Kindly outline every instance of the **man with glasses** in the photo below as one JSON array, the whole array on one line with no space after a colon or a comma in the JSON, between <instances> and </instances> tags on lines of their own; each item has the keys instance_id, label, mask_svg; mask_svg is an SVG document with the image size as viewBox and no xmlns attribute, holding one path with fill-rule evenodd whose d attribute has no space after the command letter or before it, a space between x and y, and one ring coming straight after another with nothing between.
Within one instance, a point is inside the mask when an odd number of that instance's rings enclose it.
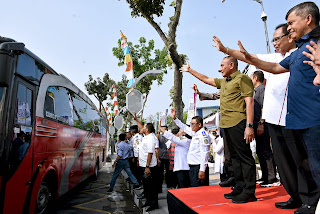
<instances>
[{"instance_id":1,"label":"man with glasses","mask_svg":"<svg viewBox=\"0 0 320 214\"><path fill-rule=\"evenodd\" d=\"M187 155L187 161L190 167L189 174L190 181L191 187L205 186L209 186L209 174L208 161L210 145L211 140L208 134L203 127L203 119L199 116L193 117L190 123L190 127L184 124L176 117L176 113L175 109L171 109L172 116L177 126L181 129L187 134L191 136L192 138L189 149Z\"/></svg>"},{"instance_id":2,"label":"man with glasses","mask_svg":"<svg viewBox=\"0 0 320 214\"><path fill-rule=\"evenodd\" d=\"M299 208L302 204L310 204L311 200L313 205L318 196L314 180L310 174L308 167L301 167L301 165L306 166L308 165L307 153L304 147L302 139L298 136L297 132L291 129L286 129L287 100L288 90L288 85L290 74L289 72L275 75L265 71L266 82L265 93L262 116L262 122L266 122L269 130L275 162L277 166L281 182L288 193L292 197L286 202L281 202L275 203L276 208L287 209ZM269 54L259 54L251 56L265 61L279 63L286 57L296 50L296 45L294 41L287 32L288 24L282 24L277 26L273 36L272 42L277 53ZM224 47L219 38L214 36L215 47L220 51L228 54L242 61L249 62L240 51ZM250 69L254 70L257 68L253 66Z\"/></svg>"},{"instance_id":3,"label":"man with glasses","mask_svg":"<svg viewBox=\"0 0 320 214\"><path fill-rule=\"evenodd\" d=\"M222 60L219 71L222 73L223 79L213 78L208 77L191 69L188 62L179 70L182 72L188 72L206 84L211 85L220 89L220 102L221 118L219 126L224 129L224 137L227 138L227 143L230 151L232 163L234 170L234 179L236 184L234 190L230 193L224 195L225 198L232 199L232 203L244 203L256 201L255 192L256 186L255 182L256 172L256 168L249 144L254 139L253 120L253 111L254 107L253 94L254 88L251 80L246 74L241 74L238 70L238 61L229 55Z\"/></svg>"}]
</instances>

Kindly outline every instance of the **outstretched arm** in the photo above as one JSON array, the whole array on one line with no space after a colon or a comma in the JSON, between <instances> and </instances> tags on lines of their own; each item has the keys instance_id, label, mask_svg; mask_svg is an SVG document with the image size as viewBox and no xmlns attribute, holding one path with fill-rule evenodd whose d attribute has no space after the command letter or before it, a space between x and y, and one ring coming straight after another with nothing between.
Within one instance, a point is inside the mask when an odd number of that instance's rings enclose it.
<instances>
[{"instance_id":1,"label":"outstretched arm","mask_svg":"<svg viewBox=\"0 0 320 214\"><path fill-rule=\"evenodd\" d=\"M136 115L136 113L134 113L133 118L137 123L139 130L143 129L144 128L142 124L138 119Z\"/></svg>"},{"instance_id":2,"label":"outstretched arm","mask_svg":"<svg viewBox=\"0 0 320 214\"><path fill-rule=\"evenodd\" d=\"M240 41L238 41L238 46L239 44L240 51L243 55L246 60L248 60L249 63L261 69L270 73L277 74L288 72L289 72L288 70L284 68L278 63L274 63L263 61L255 57L251 54L247 52Z\"/></svg>"},{"instance_id":3,"label":"outstretched arm","mask_svg":"<svg viewBox=\"0 0 320 214\"><path fill-rule=\"evenodd\" d=\"M212 45L217 48L217 50L233 57L239 60L243 61L247 63L250 63L239 50L235 50L224 46L219 38L215 36L213 36L213 40L216 44ZM256 54L251 56L257 58Z\"/></svg>"},{"instance_id":4,"label":"outstretched arm","mask_svg":"<svg viewBox=\"0 0 320 214\"><path fill-rule=\"evenodd\" d=\"M194 134L194 133L191 128L184 124L177 118L176 117L176 113L175 109L171 109L172 117L172 118L178 127L184 131L186 133L191 136L195 135Z\"/></svg>"},{"instance_id":5,"label":"outstretched arm","mask_svg":"<svg viewBox=\"0 0 320 214\"><path fill-rule=\"evenodd\" d=\"M190 68L189 62L187 60L187 64L182 66L180 69L180 72L188 72L201 81L209 85L211 85L215 87L216 87L216 85L214 79L212 78L207 77L207 76L197 72L197 71L194 70Z\"/></svg>"}]
</instances>

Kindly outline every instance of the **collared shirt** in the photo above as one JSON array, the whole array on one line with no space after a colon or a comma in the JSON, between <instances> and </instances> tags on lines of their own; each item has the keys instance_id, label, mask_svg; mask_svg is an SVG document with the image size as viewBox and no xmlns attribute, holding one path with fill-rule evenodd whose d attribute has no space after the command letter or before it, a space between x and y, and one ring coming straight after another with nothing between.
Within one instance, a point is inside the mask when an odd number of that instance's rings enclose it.
<instances>
[{"instance_id":1,"label":"collared shirt","mask_svg":"<svg viewBox=\"0 0 320 214\"><path fill-rule=\"evenodd\" d=\"M310 41L317 43L317 39L310 37L310 32L303 36L296 42L298 49L279 63L281 66L290 71L290 75L288 87L288 106L286 118L286 128L291 129L304 129L319 125L320 125L320 116L319 112L320 106L320 97L319 88L313 84L313 79L315 78L316 74L312 67L308 65L303 63L303 61L309 61L310 59L302 54L303 51L310 52L306 47L306 45L310 45Z\"/></svg>"},{"instance_id":2,"label":"collared shirt","mask_svg":"<svg viewBox=\"0 0 320 214\"><path fill-rule=\"evenodd\" d=\"M173 171L185 170L189 170L189 166L187 160L187 156L191 141L191 139L185 138L180 138L167 131L166 131L163 136L169 141L166 141L172 143L170 142L176 143L174 158L174 166Z\"/></svg>"},{"instance_id":3,"label":"collared shirt","mask_svg":"<svg viewBox=\"0 0 320 214\"><path fill-rule=\"evenodd\" d=\"M286 125L285 120L286 120L287 106L288 81L289 81L290 74L289 72L278 74L274 74L264 71L264 75L266 82L264 100L263 108L262 117L266 122L271 124L284 126ZM264 61L278 63L282 61L286 57L296 50L296 48L292 49L284 55L280 53L264 54L257 54L256 56L260 59ZM257 68L251 65L249 68L248 75L250 76Z\"/></svg>"},{"instance_id":4,"label":"collared shirt","mask_svg":"<svg viewBox=\"0 0 320 214\"><path fill-rule=\"evenodd\" d=\"M261 116L261 111L263 108L264 96L265 90L265 86L262 84L261 84L255 88L254 91L254 119L253 121L255 129L258 125L259 120L260 122Z\"/></svg>"},{"instance_id":5,"label":"collared shirt","mask_svg":"<svg viewBox=\"0 0 320 214\"><path fill-rule=\"evenodd\" d=\"M117 155L121 157L120 159L127 159L130 155L130 151L131 149L129 144L124 141L121 141L121 142L117 144Z\"/></svg>"},{"instance_id":6,"label":"collared shirt","mask_svg":"<svg viewBox=\"0 0 320 214\"><path fill-rule=\"evenodd\" d=\"M146 167L148 155L148 153L152 153L152 161L151 159L150 167L153 167L157 165L157 163L155 149L156 142L155 141L156 139L152 133L151 133L142 138L144 139L142 141L139 145L139 166L142 167Z\"/></svg>"},{"instance_id":7,"label":"collared shirt","mask_svg":"<svg viewBox=\"0 0 320 214\"><path fill-rule=\"evenodd\" d=\"M219 90L221 87L220 94L220 104L221 118L219 126L222 128L227 128L232 127L236 125L241 121L246 118L246 106L244 98L247 97L253 97L253 89L254 91L252 80L248 76L237 71L226 78L221 79L215 78L214 80L217 87Z\"/></svg>"},{"instance_id":8,"label":"collared shirt","mask_svg":"<svg viewBox=\"0 0 320 214\"><path fill-rule=\"evenodd\" d=\"M175 120L176 125L186 133L192 137L189 150L187 156L187 160L188 164L193 165L200 165L200 171L205 172L205 170L208 164L208 160L209 154L210 144L211 140L207 132L202 128L199 131L195 132L189 127L182 123L179 119L175 119L174 122Z\"/></svg>"},{"instance_id":9,"label":"collared shirt","mask_svg":"<svg viewBox=\"0 0 320 214\"><path fill-rule=\"evenodd\" d=\"M131 138L133 146L134 157L138 157L139 153L139 145L142 141L143 137L138 133L136 134Z\"/></svg>"}]
</instances>

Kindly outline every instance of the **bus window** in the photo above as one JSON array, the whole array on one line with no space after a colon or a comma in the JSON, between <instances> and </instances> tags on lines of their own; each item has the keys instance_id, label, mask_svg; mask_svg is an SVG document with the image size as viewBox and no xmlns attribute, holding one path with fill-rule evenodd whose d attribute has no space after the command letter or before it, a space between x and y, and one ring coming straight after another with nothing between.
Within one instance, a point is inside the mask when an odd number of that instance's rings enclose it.
<instances>
[{"instance_id":1,"label":"bus window","mask_svg":"<svg viewBox=\"0 0 320 214\"><path fill-rule=\"evenodd\" d=\"M34 83L35 84L39 85L40 80L42 76L45 72L45 68L44 66L37 62L32 58L25 54L23 54L19 56L18 60L17 69L17 73L23 76Z\"/></svg>"},{"instance_id":2,"label":"bus window","mask_svg":"<svg viewBox=\"0 0 320 214\"><path fill-rule=\"evenodd\" d=\"M49 119L68 125L73 126L74 124L73 116L73 112L70 106L69 101L69 94L67 89L63 87L59 87L51 86L49 88L48 86L44 107L44 114L47 119Z\"/></svg>"},{"instance_id":3,"label":"bus window","mask_svg":"<svg viewBox=\"0 0 320 214\"><path fill-rule=\"evenodd\" d=\"M0 114L1 118L3 118L4 104L5 98L6 88L4 87L0 87ZM2 122L0 122L0 130L2 130L1 127ZM0 147L1 148L1 145ZM1 152L1 149L0 150Z\"/></svg>"},{"instance_id":4,"label":"bus window","mask_svg":"<svg viewBox=\"0 0 320 214\"><path fill-rule=\"evenodd\" d=\"M32 114L32 90L31 90L24 85L23 86L20 82L18 85L17 100L18 105L16 114L15 121L16 123L22 125L31 126Z\"/></svg>"}]
</instances>

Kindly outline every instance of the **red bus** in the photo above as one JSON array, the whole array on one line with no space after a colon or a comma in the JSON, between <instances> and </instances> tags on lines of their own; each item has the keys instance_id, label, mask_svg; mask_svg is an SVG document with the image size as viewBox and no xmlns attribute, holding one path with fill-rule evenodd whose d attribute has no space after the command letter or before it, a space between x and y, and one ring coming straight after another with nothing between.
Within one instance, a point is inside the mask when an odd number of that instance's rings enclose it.
<instances>
[{"instance_id":1,"label":"red bus","mask_svg":"<svg viewBox=\"0 0 320 214\"><path fill-rule=\"evenodd\" d=\"M26 48L24 44L16 42L11 39L0 37L0 181L1 185L0 198L0 213L44 213L49 210L52 203L57 198L65 193L90 176L97 176L98 171L106 161L107 148L106 129L106 120L93 103L82 91L63 75L57 73L38 57Z\"/></svg>"}]
</instances>

